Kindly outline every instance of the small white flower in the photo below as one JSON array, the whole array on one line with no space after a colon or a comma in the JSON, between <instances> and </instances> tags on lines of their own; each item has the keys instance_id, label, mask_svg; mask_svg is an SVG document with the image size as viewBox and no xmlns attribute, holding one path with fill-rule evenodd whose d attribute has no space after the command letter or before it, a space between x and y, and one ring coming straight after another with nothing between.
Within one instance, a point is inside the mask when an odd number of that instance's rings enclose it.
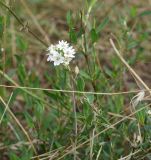
<instances>
[{"instance_id":1,"label":"small white flower","mask_svg":"<svg viewBox=\"0 0 151 160\"><path fill-rule=\"evenodd\" d=\"M57 65L64 64L65 66L69 65L70 61L75 57L75 53L76 53L73 47L71 46L70 45L68 42L61 40L63 41L59 41L58 44L54 45L50 45L47 50L48 52L47 56L48 55L47 61L54 62L55 67Z\"/></svg>"},{"instance_id":2,"label":"small white flower","mask_svg":"<svg viewBox=\"0 0 151 160\"><path fill-rule=\"evenodd\" d=\"M62 40L61 42L60 40L56 46L57 48L64 51L69 48L69 44L65 41Z\"/></svg>"},{"instance_id":3,"label":"small white flower","mask_svg":"<svg viewBox=\"0 0 151 160\"><path fill-rule=\"evenodd\" d=\"M64 62L64 57L57 53L58 54L54 54L53 58L52 56L52 61L54 61L54 66L60 65L60 64Z\"/></svg>"},{"instance_id":4,"label":"small white flower","mask_svg":"<svg viewBox=\"0 0 151 160\"><path fill-rule=\"evenodd\" d=\"M51 61L50 62L55 60L53 60L54 58L55 57L58 55L58 52L54 50L51 50L50 48L50 53L46 54L48 55L47 61Z\"/></svg>"}]
</instances>

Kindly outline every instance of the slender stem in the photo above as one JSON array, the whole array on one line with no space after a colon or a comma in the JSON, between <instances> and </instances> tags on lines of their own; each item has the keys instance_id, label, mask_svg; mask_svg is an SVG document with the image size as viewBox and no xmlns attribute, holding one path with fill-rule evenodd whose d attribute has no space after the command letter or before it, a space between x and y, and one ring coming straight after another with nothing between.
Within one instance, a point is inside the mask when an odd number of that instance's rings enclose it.
<instances>
[{"instance_id":1,"label":"slender stem","mask_svg":"<svg viewBox=\"0 0 151 160\"><path fill-rule=\"evenodd\" d=\"M87 53L87 47L86 32L86 24L87 26L86 22L83 26L83 16L81 11L81 27L84 28L83 41L84 51L84 55L86 62L88 70L88 72L91 78L91 83L94 90L95 92L96 90L96 86L94 81L93 80L91 74L92 76L91 71L91 67L89 61L89 59Z\"/></svg>"},{"instance_id":2,"label":"slender stem","mask_svg":"<svg viewBox=\"0 0 151 160\"><path fill-rule=\"evenodd\" d=\"M134 70L126 61L122 56L118 49L116 47L112 39L110 39L111 46L112 46L116 54L121 61L128 69L133 76L135 80L137 80L141 87L142 85L143 89L146 89L149 93L151 96L151 92L150 89L146 84L141 78Z\"/></svg>"},{"instance_id":3,"label":"slender stem","mask_svg":"<svg viewBox=\"0 0 151 160\"><path fill-rule=\"evenodd\" d=\"M23 28L24 29L26 30L35 38L46 47L48 47L48 44L47 44L41 39L32 31L28 25L24 25L24 24L21 19L17 16L15 12L13 12L13 10L8 6L1 1L0 0L0 4L7 9L8 9L8 10L15 18L18 22Z\"/></svg>"},{"instance_id":4,"label":"slender stem","mask_svg":"<svg viewBox=\"0 0 151 160\"><path fill-rule=\"evenodd\" d=\"M149 91L145 89L141 90L143 89L135 90L125 91L121 92L123 91L119 92L96 92L86 91L70 90L57 89L45 88L27 87L29 86L19 86L18 84L14 85L8 85L0 84L0 87L7 88L17 88L23 90L23 91L28 90L33 90L48 91L55 92L70 93L74 92L76 94L86 94L101 95L106 96L121 95L132 94L142 92L142 91L146 92ZM15 84L15 82L10 79L8 79L8 76L7 78L5 74L4 76L5 78L12 83ZM3 73L0 69L0 75L3 75ZM146 97L146 100L149 100L149 97ZM151 92L151 89L150 90Z\"/></svg>"},{"instance_id":5,"label":"slender stem","mask_svg":"<svg viewBox=\"0 0 151 160\"><path fill-rule=\"evenodd\" d=\"M91 78L91 83L94 91L96 92L97 90L95 83L95 81L93 80L91 67L90 64L87 52L87 43L86 30L87 24L89 17L90 12L92 8L92 5L91 8L88 12L86 19L85 25L84 27L85 29L83 37L84 39L84 55L88 69L89 74ZM94 128L92 131L91 135L92 133L92 136L90 142L90 160L94 159L93 158L93 154L94 140L94 136L96 129L96 125L94 124L95 127ZM93 95L95 96L95 99L93 103L95 104L97 101L97 95ZM94 122L96 118L96 114L94 110L94 116L93 114ZM81 19L81 25L83 25L82 22L82 18ZM81 16L82 17L82 14Z\"/></svg>"},{"instance_id":6,"label":"slender stem","mask_svg":"<svg viewBox=\"0 0 151 160\"><path fill-rule=\"evenodd\" d=\"M12 65L15 66L16 62L15 64L15 60L14 56L16 52L16 42L15 44L16 40L16 36L14 26L14 17L12 18L10 23L12 23L10 25L12 37L11 35L11 44L12 42L11 47L11 53Z\"/></svg>"},{"instance_id":7,"label":"slender stem","mask_svg":"<svg viewBox=\"0 0 151 160\"><path fill-rule=\"evenodd\" d=\"M75 93L74 92L72 93L73 107L74 121L74 135L75 133L74 137L75 135L74 148L75 148L74 153L74 160L78 159L75 157L77 157L76 152L77 138L77 132L78 134L77 127L77 119L76 106L76 102ZM71 84L73 91L74 89L74 79L72 75L72 72L71 75Z\"/></svg>"},{"instance_id":8,"label":"slender stem","mask_svg":"<svg viewBox=\"0 0 151 160\"><path fill-rule=\"evenodd\" d=\"M1 124L3 119L9 106L10 101L13 95L13 92L12 92L6 105L3 113L0 119L0 126Z\"/></svg>"},{"instance_id":9,"label":"slender stem","mask_svg":"<svg viewBox=\"0 0 151 160\"><path fill-rule=\"evenodd\" d=\"M41 34L42 35L44 36L47 43L50 43L49 37L45 31L43 29L39 23L37 19L33 14L31 10L27 4L25 0L20 0L21 3L25 9L27 13L31 18L33 22Z\"/></svg>"}]
</instances>

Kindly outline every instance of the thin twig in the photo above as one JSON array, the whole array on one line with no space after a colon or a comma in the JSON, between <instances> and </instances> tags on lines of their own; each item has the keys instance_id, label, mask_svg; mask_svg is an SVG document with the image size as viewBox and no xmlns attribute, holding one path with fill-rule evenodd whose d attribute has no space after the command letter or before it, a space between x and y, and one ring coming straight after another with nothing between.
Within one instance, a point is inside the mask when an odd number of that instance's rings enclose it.
<instances>
[{"instance_id":1,"label":"thin twig","mask_svg":"<svg viewBox=\"0 0 151 160\"><path fill-rule=\"evenodd\" d=\"M19 142L21 141L21 138L18 132L18 131L12 123L8 121L7 124L16 137Z\"/></svg>"},{"instance_id":2,"label":"thin twig","mask_svg":"<svg viewBox=\"0 0 151 160\"><path fill-rule=\"evenodd\" d=\"M57 151L59 152L62 149L64 148L64 146L60 147L51 151L38 155L39 158L43 158L43 160L44 160L45 156L47 160L48 158L50 158L49 156L51 156L51 154L53 154L56 153ZM31 159L34 159L37 158L37 156L31 157ZM46 156L48 156L47 158ZM44 158L43 157L44 157Z\"/></svg>"},{"instance_id":3,"label":"thin twig","mask_svg":"<svg viewBox=\"0 0 151 160\"><path fill-rule=\"evenodd\" d=\"M132 157L130 156L133 156L141 151L140 149L136 151L132 153L131 153L128 155L117 160L127 160L127 159Z\"/></svg>"},{"instance_id":4,"label":"thin twig","mask_svg":"<svg viewBox=\"0 0 151 160\"><path fill-rule=\"evenodd\" d=\"M48 44L47 44L41 39L32 31L28 25L24 25L24 23L22 21L11 8L1 1L0 0L0 4L7 9L8 9L8 10L15 18L18 22L23 28L23 29L27 31L35 38L46 47L48 47Z\"/></svg>"},{"instance_id":5,"label":"thin twig","mask_svg":"<svg viewBox=\"0 0 151 160\"><path fill-rule=\"evenodd\" d=\"M49 38L43 29L40 25L36 18L33 14L32 12L24 0L21 0L22 5L23 5L26 10L28 14L31 18L33 22L42 35L44 36L46 41L48 42L46 43L50 43L50 42Z\"/></svg>"},{"instance_id":6,"label":"thin twig","mask_svg":"<svg viewBox=\"0 0 151 160\"><path fill-rule=\"evenodd\" d=\"M7 110L8 109L11 98L12 98L13 92L12 92L7 103L5 107L5 109L2 115L0 121L0 125L2 121Z\"/></svg>"},{"instance_id":7,"label":"thin twig","mask_svg":"<svg viewBox=\"0 0 151 160\"><path fill-rule=\"evenodd\" d=\"M93 160L93 154L94 142L95 138L94 138L96 130L96 125L94 125L94 129L93 129L91 134L92 136L91 135L90 148L90 160ZM96 120L96 114L95 110L93 114L94 114L93 118L94 116L94 120L93 120L95 124ZM93 125L93 124L92 123L92 125Z\"/></svg>"},{"instance_id":8,"label":"thin twig","mask_svg":"<svg viewBox=\"0 0 151 160\"><path fill-rule=\"evenodd\" d=\"M14 144L8 145L4 145L0 146L0 150L8 149L11 150L18 150L23 146L30 146L31 144L27 141L20 141ZM33 140L32 144L33 142L33 144L36 143L37 145L38 140Z\"/></svg>"},{"instance_id":9,"label":"thin twig","mask_svg":"<svg viewBox=\"0 0 151 160\"><path fill-rule=\"evenodd\" d=\"M140 77L133 69L125 60L121 55L117 48L116 47L112 39L110 39L110 42L116 54L122 62L128 69L130 72L136 79L143 87L145 89L151 94L150 88L148 87Z\"/></svg>"},{"instance_id":10,"label":"thin twig","mask_svg":"<svg viewBox=\"0 0 151 160\"><path fill-rule=\"evenodd\" d=\"M0 85L0 87L9 88L22 89L33 90L46 91L57 92L70 93L85 94L91 94L98 95L111 96L118 95L131 94L138 93L142 91L147 92L149 91L147 90L137 90L125 91L121 92L123 91L117 92L97 92L85 91L69 90L58 89L42 88L36 88L24 86L14 85ZM151 92L151 89L150 90Z\"/></svg>"}]
</instances>

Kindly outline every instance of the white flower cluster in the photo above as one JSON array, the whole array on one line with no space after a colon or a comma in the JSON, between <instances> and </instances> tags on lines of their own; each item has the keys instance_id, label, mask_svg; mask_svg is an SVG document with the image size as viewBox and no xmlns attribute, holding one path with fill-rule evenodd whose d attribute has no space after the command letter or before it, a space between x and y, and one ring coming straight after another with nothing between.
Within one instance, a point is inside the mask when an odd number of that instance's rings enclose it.
<instances>
[{"instance_id":1,"label":"white flower cluster","mask_svg":"<svg viewBox=\"0 0 151 160\"><path fill-rule=\"evenodd\" d=\"M75 57L75 51L73 47L71 46L70 45L68 42L61 40L63 41L59 41L58 44L54 45L50 45L47 50L50 53L46 54L48 55L47 61L54 62L54 66L61 65L59 64L64 64L65 66L69 65L70 61Z\"/></svg>"}]
</instances>

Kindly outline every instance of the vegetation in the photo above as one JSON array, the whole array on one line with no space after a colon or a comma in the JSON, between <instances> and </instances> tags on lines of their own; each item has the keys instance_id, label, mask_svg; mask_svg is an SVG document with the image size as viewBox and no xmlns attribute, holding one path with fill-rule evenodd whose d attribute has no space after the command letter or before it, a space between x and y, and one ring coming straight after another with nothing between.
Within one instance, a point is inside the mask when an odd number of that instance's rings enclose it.
<instances>
[{"instance_id":1,"label":"vegetation","mask_svg":"<svg viewBox=\"0 0 151 160\"><path fill-rule=\"evenodd\" d=\"M139 1L119 0L113 1L109 0L105 1L97 0L29 0L0 0L0 160L28 160L32 159L39 160L145 160L151 160L151 135L150 84L151 79L150 72L151 62L150 47L151 23L150 18L151 12L150 8L151 0ZM56 44L62 40L67 41L75 50L75 58L66 66L61 64L56 66L51 62L47 62L48 54L47 48L52 44Z\"/></svg>"}]
</instances>

